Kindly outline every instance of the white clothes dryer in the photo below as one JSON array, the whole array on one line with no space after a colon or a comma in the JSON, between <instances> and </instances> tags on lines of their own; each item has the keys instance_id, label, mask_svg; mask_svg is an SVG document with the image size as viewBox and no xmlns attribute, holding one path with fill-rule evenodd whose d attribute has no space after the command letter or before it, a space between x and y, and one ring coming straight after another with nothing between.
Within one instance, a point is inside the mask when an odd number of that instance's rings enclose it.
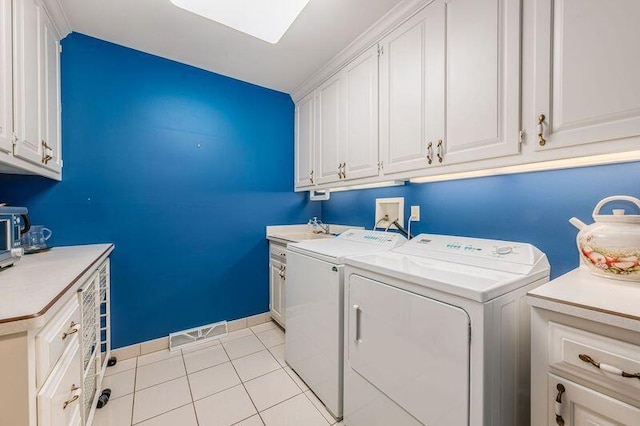
<instances>
[{"instance_id":1,"label":"white clothes dryer","mask_svg":"<svg viewBox=\"0 0 640 426\"><path fill-rule=\"evenodd\" d=\"M549 281L550 266L542 251L529 244L451 236L422 234L401 246L388 252L347 258L345 270L345 322L344 421L347 426L419 426L509 426L529 424L529 309L524 299L527 291Z\"/></svg>"},{"instance_id":2,"label":"white clothes dryer","mask_svg":"<svg viewBox=\"0 0 640 426\"><path fill-rule=\"evenodd\" d=\"M395 233L361 230L347 230L334 239L313 240L287 245L287 280L285 290L285 300L287 324L285 336L285 361L294 370L325 405L332 415L338 419L342 417L343 397L343 361L344 323L343 319L344 293L344 259L349 256L378 253L397 247L407 241L403 236Z\"/></svg>"}]
</instances>

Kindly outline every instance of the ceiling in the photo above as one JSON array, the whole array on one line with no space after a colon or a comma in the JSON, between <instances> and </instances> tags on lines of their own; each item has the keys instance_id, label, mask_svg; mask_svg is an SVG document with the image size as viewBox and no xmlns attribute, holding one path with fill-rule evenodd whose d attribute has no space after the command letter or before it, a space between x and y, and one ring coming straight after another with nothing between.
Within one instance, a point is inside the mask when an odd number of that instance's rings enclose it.
<instances>
[{"instance_id":1,"label":"ceiling","mask_svg":"<svg viewBox=\"0 0 640 426\"><path fill-rule=\"evenodd\" d=\"M287 93L291 92L402 0L311 0L278 44L273 45L176 7L168 0L60 0L73 31L238 79Z\"/></svg>"}]
</instances>

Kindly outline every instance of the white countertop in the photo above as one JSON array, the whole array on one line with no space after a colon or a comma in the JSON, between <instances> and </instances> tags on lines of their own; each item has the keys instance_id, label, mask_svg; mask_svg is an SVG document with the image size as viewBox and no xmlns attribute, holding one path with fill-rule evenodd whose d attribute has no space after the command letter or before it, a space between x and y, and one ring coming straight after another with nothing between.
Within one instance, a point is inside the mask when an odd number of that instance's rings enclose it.
<instances>
[{"instance_id":1,"label":"white countertop","mask_svg":"<svg viewBox=\"0 0 640 426\"><path fill-rule=\"evenodd\" d=\"M84 277L98 267L101 262L106 259L114 248L114 244L97 244L79 246L57 247L45 252L23 256L14 266L0 271L0 335L23 331L43 325L81 285Z\"/></svg>"},{"instance_id":2,"label":"white countertop","mask_svg":"<svg viewBox=\"0 0 640 426\"><path fill-rule=\"evenodd\" d=\"M266 226L266 237L268 240L278 242L284 244L300 242L307 240L333 238L337 235L349 229L363 229L362 227L331 224L328 225L331 234L323 234L325 233L316 234L311 232L306 224L298 224L294 225L288 225Z\"/></svg>"},{"instance_id":3,"label":"white countertop","mask_svg":"<svg viewBox=\"0 0 640 426\"><path fill-rule=\"evenodd\" d=\"M529 292L529 303L533 306L569 314L608 323L613 325L640 331L640 282L633 282L603 278L591 274L585 267L581 267L551 281Z\"/></svg>"}]
</instances>

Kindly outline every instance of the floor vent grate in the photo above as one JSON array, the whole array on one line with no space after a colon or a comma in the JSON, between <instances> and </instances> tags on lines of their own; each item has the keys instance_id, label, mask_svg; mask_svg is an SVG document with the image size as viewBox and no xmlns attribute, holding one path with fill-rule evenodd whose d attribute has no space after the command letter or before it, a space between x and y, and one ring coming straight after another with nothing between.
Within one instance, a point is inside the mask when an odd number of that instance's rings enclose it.
<instances>
[{"instance_id":1,"label":"floor vent grate","mask_svg":"<svg viewBox=\"0 0 640 426\"><path fill-rule=\"evenodd\" d=\"M178 349L186 348L208 342L218 338L226 336L228 334L227 325L227 321L221 321L219 322L194 328L169 334L169 347L171 351Z\"/></svg>"}]
</instances>

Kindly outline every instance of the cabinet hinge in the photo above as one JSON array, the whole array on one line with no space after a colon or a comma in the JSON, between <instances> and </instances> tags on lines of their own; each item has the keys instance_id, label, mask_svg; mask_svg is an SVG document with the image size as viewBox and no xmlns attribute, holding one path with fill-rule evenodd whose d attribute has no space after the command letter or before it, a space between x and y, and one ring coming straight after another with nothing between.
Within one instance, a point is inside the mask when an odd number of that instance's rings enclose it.
<instances>
[{"instance_id":1,"label":"cabinet hinge","mask_svg":"<svg viewBox=\"0 0 640 426\"><path fill-rule=\"evenodd\" d=\"M521 129L519 133L519 142L520 144L524 144L526 140L526 131L525 129Z\"/></svg>"}]
</instances>

